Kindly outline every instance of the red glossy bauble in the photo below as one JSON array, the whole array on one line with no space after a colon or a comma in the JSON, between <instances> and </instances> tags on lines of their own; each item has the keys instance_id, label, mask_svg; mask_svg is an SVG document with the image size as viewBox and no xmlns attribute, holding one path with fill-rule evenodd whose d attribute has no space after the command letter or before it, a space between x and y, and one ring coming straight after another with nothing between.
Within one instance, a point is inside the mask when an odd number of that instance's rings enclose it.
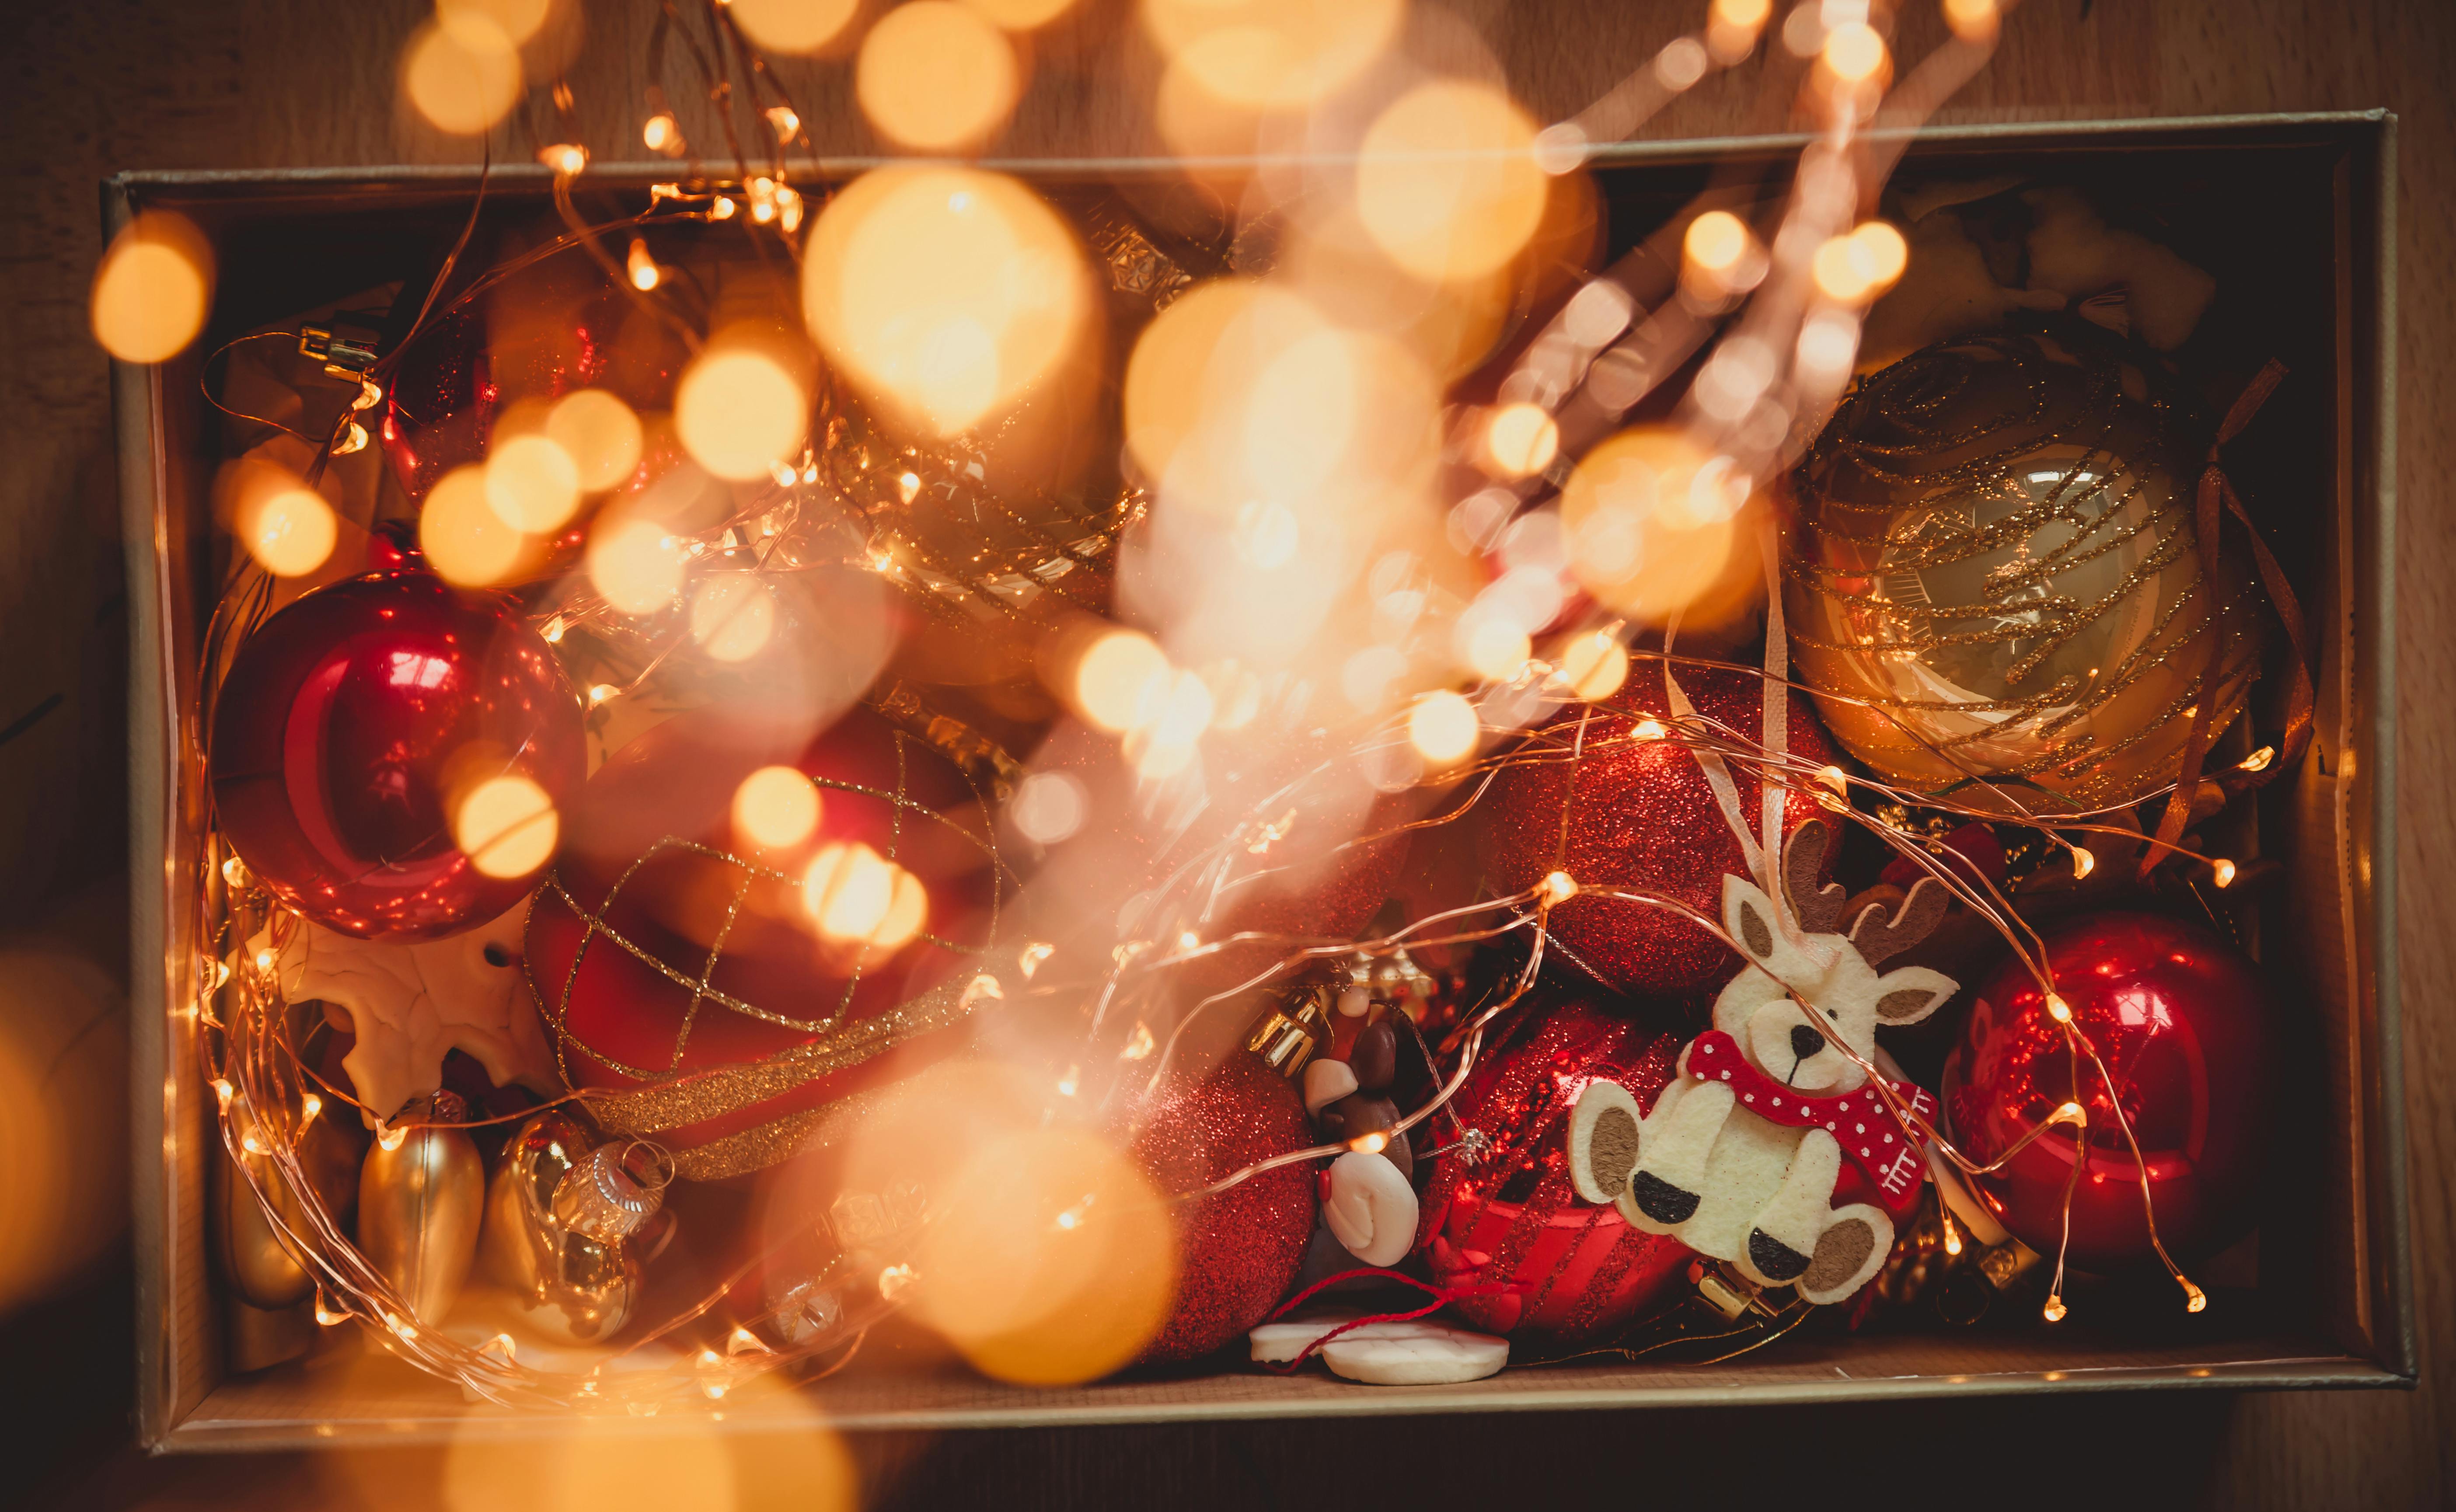
<instances>
[{"instance_id":1,"label":"red glossy bauble","mask_svg":"<svg viewBox=\"0 0 2456 1512\"><path fill-rule=\"evenodd\" d=\"M1508 1021L1451 1105L1463 1126L1481 1132L1485 1149L1471 1161L1460 1146L1440 1157L1422 1213L1433 1281L1455 1292L1502 1287L1498 1295L1468 1297L1453 1305L1473 1326L1498 1333L1525 1333L1570 1343L1607 1335L1636 1317L1676 1286L1692 1252L1673 1239L1630 1228L1615 1208L1586 1204L1575 1195L1566 1167L1566 1134L1569 1113L1589 1079L1617 1080L1648 1108L1672 1077L1678 1043L1578 999L1532 1004Z\"/></svg>"},{"instance_id":2,"label":"red glossy bauble","mask_svg":"<svg viewBox=\"0 0 2456 1512\"><path fill-rule=\"evenodd\" d=\"M2103 913L2074 920L2045 933L2046 957L2058 992L2112 1075L2112 1085L2082 1056L2078 1098L2088 1114L2088 1155L2071 1203L2070 1258L2080 1269L2114 1270L2152 1258L2138 1162L2114 1115L2118 1103L2141 1149L2159 1235L2180 1262L2216 1251L2248 1232L2274 1104L2274 1010L2258 967L2204 928L2152 914ZM2074 1095L2075 1060L2038 986L2013 961L1981 985L1964 1032L1944 1072L1942 1103L1950 1134L1967 1154L1992 1160ZM2032 1144L1995 1175L1972 1178L1981 1199L2025 1244L2052 1256L2063 1233L2063 1197L2079 1147L2072 1130L2059 1126Z\"/></svg>"},{"instance_id":3,"label":"red glossy bauble","mask_svg":"<svg viewBox=\"0 0 2456 1512\"><path fill-rule=\"evenodd\" d=\"M641 411L669 408L672 384L689 354L675 335L577 249L556 254L429 319L401 352L388 379L379 433L389 462L410 499L420 501L446 471L483 459L498 418L514 402L548 399L586 387L605 387Z\"/></svg>"},{"instance_id":4,"label":"red glossy bauble","mask_svg":"<svg viewBox=\"0 0 2456 1512\"><path fill-rule=\"evenodd\" d=\"M452 817L459 800L485 780L512 773L536 783L560 811L581 787L586 766L580 700L545 643L501 596L460 593L423 571L397 570L346 581L306 595L269 618L237 653L215 699L209 761L217 826L235 851L281 902L326 927L359 937L411 940L436 937L503 912L534 886L537 876L485 876L455 842Z\"/></svg>"},{"instance_id":5,"label":"red glossy bauble","mask_svg":"<svg viewBox=\"0 0 2456 1512\"><path fill-rule=\"evenodd\" d=\"M685 1174L736 1175L791 1154L789 1142L760 1143L751 1132L904 1075L959 1045L965 1020L911 1016L856 1047L847 1037L861 1025L905 1010L975 959L961 948L982 945L995 885L985 807L974 789L942 754L865 709L854 708L803 746L779 746L775 728L685 715L657 726L615 752L573 804L556 873L530 912L523 957L550 1029L559 1026L563 1076L576 1088L625 1089L776 1059L820 1039L844 1046L851 1059L819 1073L738 1082L701 1078L687 1122L655 1127L656 1139L680 1154L743 1135L727 1156L685 1161ZM879 943L826 939L799 884L824 851L851 856L859 846L918 880L926 902L916 933ZM821 803L815 827L792 844L767 849L734 831L734 795L754 770L790 764L817 784Z\"/></svg>"},{"instance_id":6,"label":"red glossy bauble","mask_svg":"<svg viewBox=\"0 0 2456 1512\"><path fill-rule=\"evenodd\" d=\"M1316 1218L1316 1169L1300 1162L1263 1173L1217 1195L1177 1204L1177 1282L1168 1320L1140 1358L1146 1361L1186 1360L1208 1355L1240 1337L1266 1318L1297 1275ZM1240 1049L1205 1076L1166 1085L1137 1119L1131 1153L1160 1192L1173 1195L1199 1191L1245 1166L1315 1144L1300 1093L1290 1080Z\"/></svg>"},{"instance_id":7,"label":"red glossy bauble","mask_svg":"<svg viewBox=\"0 0 2456 1512\"><path fill-rule=\"evenodd\" d=\"M1711 917L1719 917L1724 875L1748 875L1744 855L1693 752L1675 742L1630 740L1629 733L1642 719L1668 720L1668 705L1660 663L1633 667L1627 688L1586 720L1579 761L1533 760L1505 767L1470 815L1486 876L1504 892L1530 889L1560 869L1584 887L1636 887L1667 894ZM1698 926L1663 909L1617 899L1578 896L1550 915L1555 952L1617 992L1674 996L1716 988L1738 968L1738 957ZM1753 671L1682 665L1676 675L1698 713L1754 739L1763 725L1762 680ZM1832 748L1803 696L1789 699L1788 742L1792 757L1821 766L1832 760ZM1741 811L1750 825L1758 822L1762 789L1751 774L1733 766ZM1811 794L1793 788L1784 806L1786 833L1820 811ZM1573 709L1536 738L1550 744L1566 742L1583 714Z\"/></svg>"}]
</instances>

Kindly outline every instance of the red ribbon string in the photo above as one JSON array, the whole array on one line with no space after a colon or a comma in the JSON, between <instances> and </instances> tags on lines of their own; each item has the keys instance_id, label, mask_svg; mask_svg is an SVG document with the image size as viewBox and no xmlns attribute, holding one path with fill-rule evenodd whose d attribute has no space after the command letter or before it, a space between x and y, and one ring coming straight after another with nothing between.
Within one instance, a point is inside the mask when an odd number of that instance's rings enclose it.
<instances>
[{"instance_id":1,"label":"red ribbon string","mask_svg":"<svg viewBox=\"0 0 2456 1512\"><path fill-rule=\"evenodd\" d=\"M1275 1309L1265 1322L1277 1321L1320 1291L1346 1280L1367 1277L1402 1283L1425 1293L1433 1299L1413 1311L1368 1315L1336 1326L1309 1343L1297 1357L1282 1362L1267 1362L1267 1368L1281 1374L1293 1373L1322 1347L1347 1332L1372 1323L1408 1321L1423 1318L1458 1299L1501 1295L1511 1289L1506 1283L1486 1283L1465 1288L1443 1288L1390 1269L1367 1266L1331 1276L1300 1291Z\"/></svg>"}]
</instances>

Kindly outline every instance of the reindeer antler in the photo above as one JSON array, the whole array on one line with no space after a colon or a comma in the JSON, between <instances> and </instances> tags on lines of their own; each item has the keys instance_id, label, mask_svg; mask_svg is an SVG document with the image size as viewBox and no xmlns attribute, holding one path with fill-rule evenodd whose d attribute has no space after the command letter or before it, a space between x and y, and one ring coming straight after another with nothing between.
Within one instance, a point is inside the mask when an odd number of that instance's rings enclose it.
<instances>
[{"instance_id":1,"label":"reindeer antler","mask_svg":"<svg viewBox=\"0 0 2456 1512\"><path fill-rule=\"evenodd\" d=\"M1851 902L1853 920L1846 933L1863 959L1872 966L1915 946L1935 929L1950 906L1946 889L1934 877L1922 877L1915 883L1888 920L1885 907L1891 888L1873 889Z\"/></svg>"},{"instance_id":2,"label":"reindeer antler","mask_svg":"<svg viewBox=\"0 0 2456 1512\"><path fill-rule=\"evenodd\" d=\"M1806 820L1785 842L1783 856L1783 884L1787 902L1804 933L1832 933L1841 918L1848 890L1838 884L1819 884L1819 874L1832 845L1832 829L1822 817Z\"/></svg>"}]
</instances>

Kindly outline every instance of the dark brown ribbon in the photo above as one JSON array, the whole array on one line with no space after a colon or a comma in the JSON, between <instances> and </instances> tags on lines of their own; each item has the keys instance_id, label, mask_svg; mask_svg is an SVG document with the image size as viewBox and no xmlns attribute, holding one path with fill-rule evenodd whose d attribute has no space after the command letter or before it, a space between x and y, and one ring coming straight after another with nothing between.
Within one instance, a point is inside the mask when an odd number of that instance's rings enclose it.
<instances>
[{"instance_id":1,"label":"dark brown ribbon","mask_svg":"<svg viewBox=\"0 0 2456 1512\"><path fill-rule=\"evenodd\" d=\"M2222 448L2244 429L2288 372L2282 362L2271 358L2237 398L2212 440L2196 493L2196 531L2204 582L2213 597L2222 591L2217 569L2223 511L2230 511L2242 527L2262 582L2293 645L2291 679L2282 742L2275 757L2259 771L2236 770L2212 781L2228 795L2257 788L2300 761L2311 738L2315 694L2308 630L2296 595L2221 466ZM2221 623L2213 611L2211 643L2174 794L2170 797L2154 842L2144 852L2139 872L2143 878L2175 850L2202 783L2201 770L2211 742L2226 641Z\"/></svg>"}]
</instances>

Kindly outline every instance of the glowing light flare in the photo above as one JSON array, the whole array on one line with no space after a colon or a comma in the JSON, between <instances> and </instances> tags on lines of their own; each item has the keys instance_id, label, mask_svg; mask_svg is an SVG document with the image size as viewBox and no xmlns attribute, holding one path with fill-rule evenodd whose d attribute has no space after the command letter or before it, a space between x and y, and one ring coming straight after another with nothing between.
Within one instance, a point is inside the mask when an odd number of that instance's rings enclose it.
<instances>
[{"instance_id":1,"label":"glowing light flare","mask_svg":"<svg viewBox=\"0 0 2456 1512\"><path fill-rule=\"evenodd\" d=\"M2092 873L2096 865L2094 853L2088 849L2075 846L2072 850L2073 866L2073 874L2076 881L2084 879Z\"/></svg>"},{"instance_id":2,"label":"glowing light flare","mask_svg":"<svg viewBox=\"0 0 2456 1512\"><path fill-rule=\"evenodd\" d=\"M1678 430L1647 425L1618 434L1590 450L1563 489L1561 511L1571 574L1601 604L1642 623L1657 624L1683 612L1695 623L1720 623L1753 604L1759 590L1753 553L1740 549L1754 481L1727 456L1709 454ZM1706 408L1708 387L1729 387L1725 379L1709 385L1711 362L1699 380L1698 403Z\"/></svg>"},{"instance_id":3,"label":"glowing light flare","mask_svg":"<svg viewBox=\"0 0 2456 1512\"><path fill-rule=\"evenodd\" d=\"M643 125L642 139L646 149L667 155L677 155L686 150L686 143L676 117L669 112L659 111L648 117ZM641 245L636 239L633 244L635 252ZM653 287L653 281L642 287Z\"/></svg>"},{"instance_id":4,"label":"glowing light flare","mask_svg":"<svg viewBox=\"0 0 2456 1512\"><path fill-rule=\"evenodd\" d=\"M435 11L438 24L446 31L478 47L491 46L497 38L515 46L528 42L543 29L551 13L554 0L437 0Z\"/></svg>"},{"instance_id":5,"label":"glowing light flare","mask_svg":"<svg viewBox=\"0 0 2456 1512\"><path fill-rule=\"evenodd\" d=\"M686 562L679 544L666 527L650 519L609 512L600 517L591 530L583 562L594 588L619 612L635 615L650 615L667 608L682 591Z\"/></svg>"},{"instance_id":6,"label":"glowing light flare","mask_svg":"<svg viewBox=\"0 0 2456 1512\"><path fill-rule=\"evenodd\" d=\"M773 466L800 448L807 434L809 399L802 381L774 356L750 344L710 345L685 373L675 391L674 421L678 437L688 455L715 478L744 482L768 474Z\"/></svg>"},{"instance_id":7,"label":"glowing light flare","mask_svg":"<svg viewBox=\"0 0 2456 1512\"><path fill-rule=\"evenodd\" d=\"M831 942L857 947L872 957L893 953L920 931L927 915L927 890L916 876L862 843L854 842L827 845L813 857L803 877L804 904L824 938Z\"/></svg>"},{"instance_id":8,"label":"glowing light flare","mask_svg":"<svg viewBox=\"0 0 2456 1512\"><path fill-rule=\"evenodd\" d=\"M1819 52L1819 65L1836 80L1847 85L1856 85L1873 78L1888 62L1888 51L1880 34L1864 21L1853 21L1829 31Z\"/></svg>"},{"instance_id":9,"label":"glowing light flare","mask_svg":"<svg viewBox=\"0 0 2456 1512\"><path fill-rule=\"evenodd\" d=\"M1136 726L1163 690L1171 671L1165 653L1148 636L1123 628L1108 631L1085 650L1076 666L1074 680L1074 703L1087 720L1104 729L1118 733Z\"/></svg>"},{"instance_id":10,"label":"glowing light flare","mask_svg":"<svg viewBox=\"0 0 2456 1512\"><path fill-rule=\"evenodd\" d=\"M487 587L507 581L522 567L529 553L530 540L499 514L488 498L484 466L473 464L452 470L437 482L420 509L418 525L420 546L430 567L445 581L461 587Z\"/></svg>"},{"instance_id":11,"label":"glowing light flare","mask_svg":"<svg viewBox=\"0 0 2456 1512\"><path fill-rule=\"evenodd\" d=\"M806 251L802 291L808 325L827 357L908 422L950 436L989 418L1057 367L1075 349L1090 300L1081 252L1064 223L1036 195L1011 178L964 168L881 169L857 179L821 212Z\"/></svg>"},{"instance_id":12,"label":"glowing light flare","mask_svg":"<svg viewBox=\"0 0 2456 1512\"><path fill-rule=\"evenodd\" d=\"M2050 991L2045 997L2045 1006L2050 1016L2056 1023L2064 1024L2071 1022L2073 1014L2069 1003L2058 994Z\"/></svg>"},{"instance_id":13,"label":"glowing light flare","mask_svg":"<svg viewBox=\"0 0 2456 1512\"><path fill-rule=\"evenodd\" d=\"M1504 615L1477 607L1461 616L1452 638L1460 664L1484 680L1498 682L1513 679L1523 671L1531 654L1530 637L1525 628Z\"/></svg>"},{"instance_id":14,"label":"glowing light flare","mask_svg":"<svg viewBox=\"0 0 2456 1512\"><path fill-rule=\"evenodd\" d=\"M338 518L329 503L302 483L261 489L240 500L234 520L235 534L260 567L276 577L303 577L316 571L330 558L338 541Z\"/></svg>"},{"instance_id":15,"label":"glowing light flare","mask_svg":"<svg viewBox=\"0 0 2456 1512\"><path fill-rule=\"evenodd\" d=\"M2235 880L2238 874L2237 863L2229 859L2221 858L2212 863L2213 880L2216 887L2222 889L2229 887Z\"/></svg>"},{"instance_id":16,"label":"glowing light flare","mask_svg":"<svg viewBox=\"0 0 2456 1512\"><path fill-rule=\"evenodd\" d=\"M559 840L559 818L550 798L537 782L519 773L505 773L481 781L460 799L454 815L454 839L478 871L495 878L522 878L538 870L551 859Z\"/></svg>"},{"instance_id":17,"label":"glowing light flare","mask_svg":"<svg viewBox=\"0 0 2456 1512\"><path fill-rule=\"evenodd\" d=\"M662 271L648 251L643 239L635 237L630 243L626 258L626 274L633 287L643 292L654 291L662 281Z\"/></svg>"},{"instance_id":18,"label":"glowing light flare","mask_svg":"<svg viewBox=\"0 0 2456 1512\"><path fill-rule=\"evenodd\" d=\"M2000 31L2001 15L1997 0L1941 0L1940 10L1949 28L1956 37L1967 43L1983 45L1994 41Z\"/></svg>"},{"instance_id":19,"label":"glowing light flare","mask_svg":"<svg viewBox=\"0 0 2456 1512\"><path fill-rule=\"evenodd\" d=\"M1714 61L1728 67L1747 57L1755 47L1770 12L1770 0L1716 0L1709 10L1706 35L1708 49Z\"/></svg>"},{"instance_id":20,"label":"glowing light flare","mask_svg":"<svg viewBox=\"0 0 2456 1512\"><path fill-rule=\"evenodd\" d=\"M91 328L98 343L116 359L136 363L162 362L189 346L202 328L211 300L215 266L208 244L191 222L169 212L147 212L135 217L116 235L95 272L89 306Z\"/></svg>"},{"instance_id":21,"label":"glowing light flare","mask_svg":"<svg viewBox=\"0 0 2456 1512\"><path fill-rule=\"evenodd\" d=\"M1839 303L1855 304L1875 298L1893 286L1906 270L1909 246L1899 231L1884 221L1868 221L1845 235L1831 238L1819 248L1811 262L1811 274L1820 294Z\"/></svg>"},{"instance_id":22,"label":"glowing light flare","mask_svg":"<svg viewBox=\"0 0 2456 1512\"><path fill-rule=\"evenodd\" d=\"M472 8L450 27L430 23L414 33L403 54L400 88L415 111L438 130L452 135L481 135L501 120L519 100L524 87L517 45L492 18Z\"/></svg>"},{"instance_id":23,"label":"glowing light flare","mask_svg":"<svg viewBox=\"0 0 2456 1512\"><path fill-rule=\"evenodd\" d=\"M1003 30L1019 32L1036 30L1062 15L1073 7L1074 0L962 0L966 5Z\"/></svg>"},{"instance_id":24,"label":"glowing light flare","mask_svg":"<svg viewBox=\"0 0 2456 1512\"><path fill-rule=\"evenodd\" d=\"M1314 0L1143 0L1141 13L1147 31L1183 74L1216 98L1254 110L1289 111L1314 104L1348 82L1386 51L1397 35L1406 11L1405 0L1342 0L1330 5Z\"/></svg>"},{"instance_id":25,"label":"glowing light flare","mask_svg":"<svg viewBox=\"0 0 2456 1512\"><path fill-rule=\"evenodd\" d=\"M916 1294L917 1315L988 1375L1026 1384L1064 1384L1093 1379L1132 1359L1162 1323L1174 1285L1174 1239L1168 1205L1121 1152L1086 1131L1053 1128L1004 1131L990 1138L952 1175L945 1213L923 1232L917 1259L931 1283Z\"/></svg>"},{"instance_id":26,"label":"glowing light flare","mask_svg":"<svg viewBox=\"0 0 2456 1512\"><path fill-rule=\"evenodd\" d=\"M2197 1315L2205 1310L2208 1300L2204 1292L2187 1277L2178 1275L2176 1278L2186 1295L2186 1312Z\"/></svg>"},{"instance_id":27,"label":"glowing light flare","mask_svg":"<svg viewBox=\"0 0 2456 1512\"><path fill-rule=\"evenodd\" d=\"M1542 473L1558 457L1560 429L1544 407L1527 401L1505 405L1493 412L1484 428L1483 449L1489 472L1505 479L1519 479Z\"/></svg>"},{"instance_id":28,"label":"glowing light flare","mask_svg":"<svg viewBox=\"0 0 2456 1512\"><path fill-rule=\"evenodd\" d=\"M1087 795L1081 782L1063 772L1048 771L1030 774L1017 787L1005 811L1020 832L1036 845L1055 845L1077 833L1087 814Z\"/></svg>"},{"instance_id":29,"label":"glowing light flare","mask_svg":"<svg viewBox=\"0 0 2456 1512\"><path fill-rule=\"evenodd\" d=\"M1139 776L1148 780L1163 779L1183 770L1191 762L1198 739L1210 725L1216 713L1215 700L1204 681L1193 671L1178 671L1147 684L1124 748Z\"/></svg>"},{"instance_id":30,"label":"glowing light flare","mask_svg":"<svg viewBox=\"0 0 2456 1512\"><path fill-rule=\"evenodd\" d=\"M579 489L590 494L614 489L633 476L645 452L645 431L638 416L622 398L603 389L581 389L563 398L550 411L542 432L574 462Z\"/></svg>"},{"instance_id":31,"label":"glowing light flare","mask_svg":"<svg viewBox=\"0 0 2456 1512\"><path fill-rule=\"evenodd\" d=\"M1817 389L1837 389L1850 374L1857 353L1861 326L1854 313L1829 309L1811 317L1802 325L1795 351L1795 365L1803 382Z\"/></svg>"},{"instance_id":32,"label":"glowing light flare","mask_svg":"<svg viewBox=\"0 0 2456 1512\"><path fill-rule=\"evenodd\" d=\"M2058 1294L2051 1294L2042 1308L2041 1315L2045 1321L2051 1324L2060 1322L2067 1315L2067 1309Z\"/></svg>"},{"instance_id":33,"label":"glowing light flare","mask_svg":"<svg viewBox=\"0 0 2456 1512\"><path fill-rule=\"evenodd\" d=\"M2237 764L2238 769L2248 772L2257 772L2264 770L2276 757L2276 747L2268 746L2262 746Z\"/></svg>"},{"instance_id":34,"label":"glowing light flare","mask_svg":"<svg viewBox=\"0 0 2456 1512\"><path fill-rule=\"evenodd\" d=\"M881 135L907 148L930 152L951 152L982 142L1007 119L1020 89L1020 66L1013 45L998 28L973 10L949 0L911 0L888 11L864 37L855 68L855 94L865 116Z\"/></svg>"},{"instance_id":35,"label":"glowing light flare","mask_svg":"<svg viewBox=\"0 0 2456 1512\"><path fill-rule=\"evenodd\" d=\"M1615 633L1609 630L1595 630L1571 638L1561 649L1556 658L1561 677L1579 699L1594 703L1610 697L1625 684L1629 668L1629 658Z\"/></svg>"},{"instance_id":36,"label":"glowing light flare","mask_svg":"<svg viewBox=\"0 0 2456 1512\"><path fill-rule=\"evenodd\" d=\"M1420 694L1409 710L1407 725L1409 738L1417 752L1428 762L1438 766L1453 766L1474 752L1482 732L1480 716L1471 703L1454 690L1441 689Z\"/></svg>"},{"instance_id":37,"label":"glowing light flare","mask_svg":"<svg viewBox=\"0 0 2456 1512\"><path fill-rule=\"evenodd\" d=\"M503 523L520 532L540 536L559 528L579 509L582 479L573 455L548 433L531 432L498 440L483 465L483 484L487 504Z\"/></svg>"},{"instance_id":38,"label":"glowing light flare","mask_svg":"<svg viewBox=\"0 0 2456 1512\"><path fill-rule=\"evenodd\" d=\"M1755 238L1746 224L1729 211L1712 210L1692 218L1683 237L1683 254L1688 266L1721 278L1738 269L1755 245Z\"/></svg>"},{"instance_id":39,"label":"glowing light flare","mask_svg":"<svg viewBox=\"0 0 2456 1512\"><path fill-rule=\"evenodd\" d=\"M1557 906L1576 896L1579 890L1578 886L1572 877L1565 871L1555 870L1547 875L1543 886L1543 895L1547 905Z\"/></svg>"},{"instance_id":40,"label":"glowing light flare","mask_svg":"<svg viewBox=\"0 0 2456 1512\"><path fill-rule=\"evenodd\" d=\"M781 851L797 846L816 831L824 807L818 788L805 774L788 766L771 766L753 772L737 787L731 805L731 821L735 835L751 848Z\"/></svg>"},{"instance_id":41,"label":"glowing light flare","mask_svg":"<svg viewBox=\"0 0 2456 1512\"><path fill-rule=\"evenodd\" d=\"M576 176L583 171L590 158L585 148L577 144L560 143L541 148L537 155L539 163L551 169L559 177L568 178Z\"/></svg>"},{"instance_id":42,"label":"glowing light flare","mask_svg":"<svg viewBox=\"0 0 2456 1512\"><path fill-rule=\"evenodd\" d=\"M860 9L860 0L728 0L728 13L747 37L766 51L799 55L812 55L824 51L836 40Z\"/></svg>"},{"instance_id":43,"label":"glowing light flare","mask_svg":"<svg viewBox=\"0 0 2456 1512\"><path fill-rule=\"evenodd\" d=\"M1440 80L1417 86L1383 110L1364 133L1357 166L1357 209L1368 234L1402 269L1430 283L1450 283L1495 274L1525 248L1542 221L1551 185L1533 155L1535 128L1523 112L1491 86L1463 80Z\"/></svg>"},{"instance_id":44,"label":"glowing light flare","mask_svg":"<svg viewBox=\"0 0 2456 1512\"><path fill-rule=\"evenodd\" d=\"M777 611L774 596L755 575L737 572L712 575L703 580L692 591L689 613L690 634L705 653L717 662L735 663L748 660L768 645L776 628Z\"/></svg>"},{"instance_id":45,"label":"glowing light flare","mask_svg":"<svg viewBox=\"0 0 2456 1512\"><path fill-rule=\"evenodd\" d=\"M1668 727L1659 720L1649 718L1639 721L1630 730L1630 737L1633 741L1644 743L1664 739L1668 733Z\"/></svg>"}]
</instances>

